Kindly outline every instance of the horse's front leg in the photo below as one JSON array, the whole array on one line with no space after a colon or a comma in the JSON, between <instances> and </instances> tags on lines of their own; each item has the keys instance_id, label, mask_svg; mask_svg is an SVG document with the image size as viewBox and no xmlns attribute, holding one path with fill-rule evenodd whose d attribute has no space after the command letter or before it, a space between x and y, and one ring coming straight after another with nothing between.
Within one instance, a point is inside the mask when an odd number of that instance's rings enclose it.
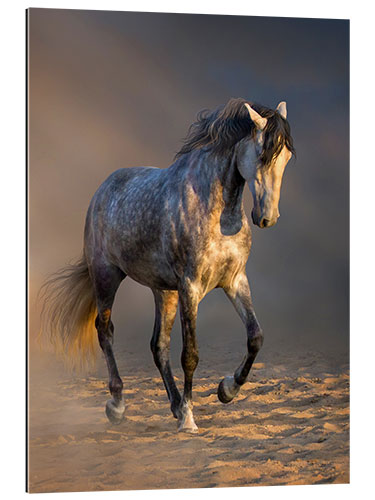
<instances>
[{"instance_id":1,"label":"horse's front leg","mask_svg":"<svg viewBox=\"0 0 375 500\"><path fill-rule=\"evenodd\" d=\"M155 301L155 321L153 334L151 342L151 349L153 353L155 363L161 374L171 405L171 410L176 419L179 415L179 409L181 401L181 396L176 386L169 360L170 342L170 337L171 331L176 315L178 304L178 291L157 290L153 290Z\"/></svg>"},{"instance_id":2,"label":"horse's front leg","mask_svg":"<svg viewBox=\"0 0 375 500\"><path fill-rule=\"evenodd\" d=\"M263 334L254 312L248 280L245 272L235 279L232 286L224 289L227 295L233 304L247 330L247 353L243 361L232 376L225 377L220 383L218 389L218 397L221 402L228 403L238 394L241 386L245 383L255 358L263 343Z\"/></svg>"},{"instance_id":3,"label":"horse's front leg","mask_svg":"<svg viewBox=\"0 0 375 500\"><path fill-rule=\"evenodd\" d=\"M199 300L199 295L195 288L190 284L186 284L179 291L180 311L183 341L183 346L181 360L182 366L184 373L184 389L180 407L180 414L178 422L178 430L191 433L195 433L199 430L194 421L193 415L192 392L192 385L193 375L198 363L198 348L196 338L196 319Z\"/></svg>"}]
</instances>

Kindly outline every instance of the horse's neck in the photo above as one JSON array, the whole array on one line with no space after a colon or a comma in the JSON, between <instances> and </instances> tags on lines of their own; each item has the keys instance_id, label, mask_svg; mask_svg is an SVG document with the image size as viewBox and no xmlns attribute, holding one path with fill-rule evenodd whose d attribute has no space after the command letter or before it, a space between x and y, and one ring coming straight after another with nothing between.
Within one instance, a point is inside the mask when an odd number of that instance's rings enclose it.
<instances>
[{"instance_id":1,"label":"horse's neck","mask_svg":"<svg viewBox=\"0 0 375 500\"><path fill-rule=\"evenodd\" d=\"M234 234L239 231L242 225L242 218L243 214L242 205L242 200L244 185L244 180L237 169L236 158L235 154L231 157L215 159L211 156L201 152L191 163L194 185L200 193L201 200L206 200L211 210L220 209L221 213L220 221L224 234Z\"/></svg>"},{"instance_id":2,"label":"horse's neck","mask_svg":"<svg viewBox=\"0 0 375 500\"><path fill-rule=\"evenodd\" d=\"M242 227L243 210L242 199L245 182L238 170L236 162L236 157L234 154L229 162L220 169L219 173L219 177L223 187L223 193L222 197L224 202L224 208L221 215L220 221L222 233L228 235L236 234Z\"/></svg>"},{"instance_id":3,"label":"horse's neck","mask_svg":"<svg viewBox=\"0 0 375 500\"><path fill-rule=\"evenodd\" d=\"M238 170L236 156L234 155L229 159L220 163L218 170L218 176L223 188L223 199L227 210L234 210L241 207L243 191L245 182Z\"/></svg>"}]
</instances>

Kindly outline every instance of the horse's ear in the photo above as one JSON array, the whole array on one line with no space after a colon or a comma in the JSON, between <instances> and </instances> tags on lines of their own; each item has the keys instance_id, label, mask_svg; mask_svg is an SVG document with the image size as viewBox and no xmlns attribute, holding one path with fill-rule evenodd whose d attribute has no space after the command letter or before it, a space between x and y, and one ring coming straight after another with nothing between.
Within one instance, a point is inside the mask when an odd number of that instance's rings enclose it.
<instances>
[{"instance_id":1,"label":"horse's ear","mask_svg":"<svg viewBox=\"0 0 375 500\"><path fill-rule=\"evenodd\" d=\"M245 103L245 105L250 115L250 117L257 129L262 130L266 127L267 121L267 119L263 117L259 114L247 103Z\"/></svg>"},{"instance_id":2,"label":"horse's ear","mask_svg":"<svg viewBox=\"0 0 375 500\"><path fill-rule=\"evenodd\" d=\"M276 112L277 110L281 116L285 119L287 118L287 110L286 103L285 101L281 101L276 108Z\"/></svg>"}]
</instances>

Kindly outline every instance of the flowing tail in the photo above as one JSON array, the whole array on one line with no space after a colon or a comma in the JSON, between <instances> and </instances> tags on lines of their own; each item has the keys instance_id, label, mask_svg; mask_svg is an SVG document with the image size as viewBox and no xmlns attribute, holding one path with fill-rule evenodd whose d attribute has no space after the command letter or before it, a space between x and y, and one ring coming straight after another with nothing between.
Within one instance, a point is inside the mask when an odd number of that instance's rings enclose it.
<instances>
[{"instance_id":1,"label":"flowing tail","mask_svg":"<svg viewBox=\"0 0 375 500\"><path fill-rule=\"evenodd\" d=\"M98 344L95 323L97 311L93 285L88 270L86 259L83 255L78 262L67 266L49 277L42 286L40 293L43 303L41 318L41 334L48 337L54 346L57 353L61 354L68 368L83 370L92 366L96 358Z\"/></svg>"}]
</instances>

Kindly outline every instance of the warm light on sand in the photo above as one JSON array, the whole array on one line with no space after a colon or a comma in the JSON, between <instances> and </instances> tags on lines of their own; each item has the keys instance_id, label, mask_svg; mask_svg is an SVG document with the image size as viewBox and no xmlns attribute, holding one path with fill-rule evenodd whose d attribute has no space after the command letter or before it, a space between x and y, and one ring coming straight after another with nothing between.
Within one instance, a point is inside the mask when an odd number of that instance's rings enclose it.
<instances>
[{"instance_id":1,"label":"warm light on sand","mask_svg":"<svg viewBox=\"0 0 375 500\"><path fill-rule=\"evenodd\" d=\"M43 381L36 378L31 393L32 406L30 436L30 492L138 489L262 485L336 483L347 483L349 479L349 380L347 368L340 367L335 374L322 358L315 358L313 367L306 367L308 356L285 360L281 364L257 363L252 376L236 400L228 405L221 405L216 396L217 383L222 374L215 369L205 370L196 377L194 387L194 406L199 433L194 436L178 433L176 423L171 415L162 382L153 369L136 374L134 370L126 370L127 360L120 356L119 362L124 372L126 419L117 427L109 424L102 408L107 397L107 382L105 377L63 378L52 384L51 377ZM220 365L224 353L217 353L217 359L210 360L211 366ZM181 386L182 378L180 373L177 382Z\"/></svg>"}]
</instances>

